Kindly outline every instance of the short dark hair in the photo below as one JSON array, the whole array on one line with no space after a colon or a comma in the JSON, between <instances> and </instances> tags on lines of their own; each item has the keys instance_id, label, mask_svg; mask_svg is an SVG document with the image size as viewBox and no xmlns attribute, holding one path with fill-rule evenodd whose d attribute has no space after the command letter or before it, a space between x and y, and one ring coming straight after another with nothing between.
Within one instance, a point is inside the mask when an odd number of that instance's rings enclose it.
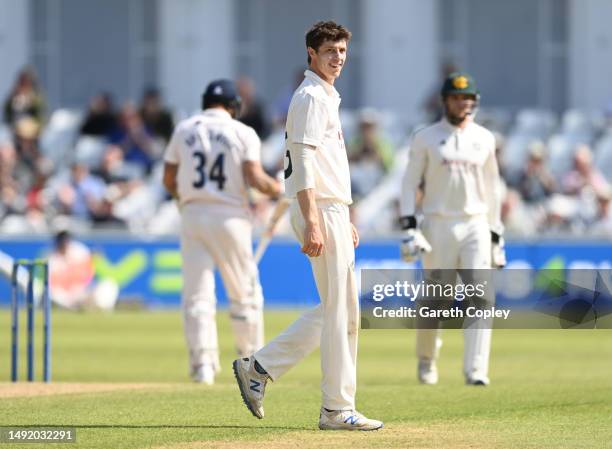
<instances>
[{"instance_id":1,"label":"short dark hair","mask_svg":"<svg viewBox=\"0 0 612 449\"><path fill-rule=\"evenodd\" d=\"M307 32L305 38L307 47L313 48L317 52L319 48L325 41L330 41L335 42L343 40L350 41L352 34L347 28L332 21L319 21L313 25ZM308 64L310 64L311 60L310 56L307 57Z\"/></svg>"},{"instance_id":2,"label":"short dark hair","mask_svg":"<svg viewBox=\"0 0 612 449\"><path fill-rule=\"evenodd\" d=\"M65 245L71 240L71 235L69 231L67 230L60 230L55 236L55 246L58 247Z\"/></svg>"}]
</instances>

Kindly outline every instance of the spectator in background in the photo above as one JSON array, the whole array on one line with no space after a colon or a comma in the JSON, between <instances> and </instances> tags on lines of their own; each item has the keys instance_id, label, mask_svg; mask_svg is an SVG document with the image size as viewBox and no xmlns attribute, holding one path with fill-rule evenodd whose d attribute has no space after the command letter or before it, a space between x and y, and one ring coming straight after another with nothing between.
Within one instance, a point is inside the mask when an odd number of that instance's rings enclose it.
<instances>
[{"instance_id":1,"label":"spectator in background","mask_svg":"<svg viewBox=\"0 0 612 449\"><path fill-rule=\"evenodd\" d=\"M394 151L392 145L385 136L383 136L378 127L378 116L375 110L369 109L364 109L360 114L360 119L358 133L356 137L350 142L349 147L348 156L351 167L353 189L355 196L362 197L374 187L390 169L393 165Z\"/></svg>"},{"instance_id":2,"label":"spectator in background","mask_svg":"<svg viewBox=\"0 0 612 449\"><path fill-rule=\"evenodd\" d=\"M518 237L527 237L535 235L537 232L538 221L544 218L545 212L543 208L538 208L530 211L523 203L521 196L516 190L507 189L503 197L501 208L501 215L505 230L507 234Z\"/></svg>"},{"instance_id":3,"label":"spectator in background","mask_svg":"<svg viewBox=\"0 0 612 449\"><path fill-rule=\"evenodd\" d=\"M52 190L55 192L53 198L55 207L60 214L70 216L85 221L95 221L100 222L109 221L113 221L112 214L112 205L105 198L106 190L106 186L102 179L90 174L88 167L84 164L77 161L72 165L69 179L59 180Z\"/></svg>"},{"instance_id":4,"label":"spectator in background","mask_svg":"<svg viewBox=\"0 0 612 449\"><path fill-rule=\"evenodd\" d=\"M95 269L91 251L84 244L73 239L67 231L61 231L55 236L54 248L49 255L49 266L50 270L49 279L50 296L54 302L63 307L74 310L95 306L104 309L112 309L116 302L118 294L118 287L115 282L107 280L97 283L95 281Z\"/></svg>"},{"instance_id":5,"label":"spectator in background","mask_svg":"<svg viewBox=\"0 0 612 449\"><path fill-rule=\"evenodd\" d=\"M139 168L133 165L125 162L123 152L120 147L110 144L105 150L100 167L92 172L93 174L103 180L107 187L106 198L114 202L125 197L142 185Z\"/></svg>"},{"instance_id":6,"label":"spectator in background","mask_svg":"<svg viewBox=\"0 0 612 449\"><path fill-rule=\"evenodd\" d=\"M23 196L21 195L19 183L16 174L18 163L17 154L13 146L9 143L2 143L0 146L0 219L7 215L23 212L25 205Z\"/></svg>"},{"instance_id":7,"label":"spectator in background","mask_svg":"<svg viewBox=\"0 0 612 449\"><path fill-rule=\"evenodd\" d=\"M160 93L157 88L150 87L144 91L141 104L139 111L144 125L154 138L159 138L163 140L163 147L170 140L174 127L172 115L168 109L163 106Z\"/></svg>"},{"instance_id":8,"label":"spectator in background","mask_svg":"<svg viewBox=\"0 0 612 449\"><path fill-rule=\"evenodd\" d=\"M36 165L32 182L26 194L26 218L31 228L39 232L47 232L48 227L46 221L48 209L47 182L52 174L53 168L51 162L45 159L40 159Z\"/></svg>"},{"instance_id":9,"label":"spectator in background","mask_svg":"<svg viewBox=\"0 0 612 449\"><path fill-rule=\"evenodd\" d=\"M88 111L80 130L80 134L89 136L100 137L108 139L117 132L118 124L117 116L115 111L111 94L107 92L103 92L92 97L89 103Z\"/></svg>"},{"instance_id":10,"label":"spectator in background","mask_svg":"<svg viewBox=\"0 0 612 449\"><path fill-rule=\"evenodd\" d=\"M596 215L591 223L589 223L588 230L588 235L596 237L603 237L612 238L612 212L610 208L610 203L612 199L612 190L609 188L597 194L597 211Z\"/></svg>"},{"instance_id":11,"label":"spectator in background","mask_svg":"<svg viewBox=\"0 0 612 449\"><path fill-rule=\"evenodd\" d=\"M538 203L543 201L556 192L556 183L551 173L548 169L545 162L545 157L546 149L543 143L539 141L533 141L529 147L529 155L526 165L521 174L519 180L519 190L525 202L530 203Z\"/></svg>"},{"instance_id":12,"label":"spectator in background","mask_svg":"<svg viewBox=\"0 0 612 449\"><path fill-rule=\"evenodd\" d=\"M378 113L372 109L363 109L360 114L358 135L349 143L349 160L356 162L362 160L375 160L385 172L389 171L393 165L394 153L393 145L379 129L379 120Z\"/></svg>"},{"instance_id":13,"label":"spectator in background","mask_svg":"<svg viewBox=\"0 0 612 449\"><path fill-rule=\"evenodd\" d=\"M546 202L544 216L539 227L539 231L544 234L558 234L583 232L584 228L581 224L582 219L581 214L581 203L579 199L564 195L554 195ZM591 215L592 207L586 203L587 215Z\"/></svg>"},{"instance_id":14,"label":"spectator in background","mask_svg":"<svg viewBox=\"0 0 612 449\"><path fill-rule=\"evenodd\" d=\"M42 156L39 147L39 140L40 126L38 122L30 117L22 117L16 122L14 130L15 148L17 152L19 160L33 172L37 163Z\"/></svg>"},{"instance_id":15,"label":"spectator in background","mask_svg":"<svg viewBox=\"0 0 612 449\"><path fill-rule=\"evenodd\" d=\"M588 191L591 191L598 195L608 190L608 184L605 178L597 168L593 166L593 155L588 145L584 144L577 145L574 155L574 168L565 175L563 179L563 190L567 195L580 196Z\"/></svg>"},{"instance_id":16,"label":"spectator in background","mask_svg":"<svg viewBox=\"0 0 612 449\"><path fill-rule=\"evenodd\" d=\"M492 131L495 139L495 147L496 145L495 153L498 164L500 179L504 185L512 184L512 180L507 166L506 159L505 149L506 139L502 133L498 131Z\"/></svg>"},{"instance_id":17,"label":"spectator in background","mask_svg":"<svg viewBox=\"0 0 612 449\"><path fill-rule=\"evenodd\" d=\"M111 139L112 143L117 145L122 148L126 161L136 164L141 167L144 172L150 174L155 161L159 159L163 147L157 147L151 135L147 129L140 115L132 103L126 103L122 108L120 114L120 126L118 130Z\"/></svg>"},{"instance_id":18,"label":"spectator in background","mask_svg":"<svg viewBox=\"0 0 612 449\"><path fill-rule=\"evenodd\" d=\"M238 93L242 101L242 108L238 120L254 129L261 140L265 140L270 135L270 124L263 105L259 99L255 96L255 87L253 81L249 78L245 76L241 76L236 82Z\"/></svg>"},{"instance_id":19,"label":"spectator in background","mask_svg":"<svg viewBox=\"0 0 612 449\"><path fill-rule=\"evenodd\" d=\"M26 68L19 73L14 86L4 104L4 121L13 129L17 122L24 117L30 118L36 122L39 128L43 125L45 110L45 100L38 86L35 74L32 69Z\"/></svg>"},{"instance_id":20,"label":"spectator in background","mask_svg":"<svg viewBox=\"0 0 612 449\"><path fill-rule=\"evenodd\" d=\"M50 162L42 157L38 142L38 136L40 127L36 121L29 117L22 117L17 123L14 132L14 146L6 143L3 153L3 163L6 173L5 177L11 177L14 182L14 187L15 199L19 198L20 205L25 194L30 188L36 176L37 167L42 163L50 164ZM23 206L17 210L24 213Z\"/></svg>"}]
</instances>

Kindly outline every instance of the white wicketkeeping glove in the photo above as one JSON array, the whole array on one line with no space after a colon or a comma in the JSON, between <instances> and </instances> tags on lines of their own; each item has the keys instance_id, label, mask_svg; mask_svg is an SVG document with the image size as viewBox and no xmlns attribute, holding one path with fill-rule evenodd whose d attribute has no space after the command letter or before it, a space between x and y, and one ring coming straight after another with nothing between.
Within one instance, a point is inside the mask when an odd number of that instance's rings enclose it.
<instances>
[{"instance_id":1,"label":"white wicketkeeping glove","mask_svg":"<svg viewBox=\"0 0 612 449\"><path fill-rule=\"evenodd\" d=\"M505 243L504 238L498 235L497 241L492 241L491 252L491 260L493 268L502 268L506 265L507 261L506 262Z\"/></svg>"},{"instance_id":2,"label":"white wicketkeeping glove","mask_svg":"<svg viewBox=\"0 0 612 449\"><path fill-rule=\"evenodd\" d=\"M404 238L400 246L400 250L402 259L407 262L412 262L420 256L424 252L431 252L432 248L428 241L418 229L407 229Z\"/></svg>"}]
</instances>

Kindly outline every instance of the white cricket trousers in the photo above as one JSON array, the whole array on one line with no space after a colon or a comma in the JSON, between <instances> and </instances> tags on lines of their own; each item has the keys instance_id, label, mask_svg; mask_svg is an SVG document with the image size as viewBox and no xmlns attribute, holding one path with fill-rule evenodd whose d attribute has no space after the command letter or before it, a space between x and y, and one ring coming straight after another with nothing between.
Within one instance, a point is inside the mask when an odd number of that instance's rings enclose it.
<instances>
[{"instance_id":1,"label":"white cricket trousers","mask_svg":"<svg viewBox=\"0 0 612 449\"><path fill-rule=\"evenodd\" d=\"M305 313L282 333L257 352L255 358L274 381L281 376L320 345L322 378L321 384L322 396L322 407L333 410L355 410L356 376L356 363L358 335L359 305L354 273L354 251L351 226L348 207L342 203L317 201L319 216L324 239L324 250L321 256L310 259L311 264L320 299L319 305ZM291 207L291 223L298 240L303 244L304 221L296 200Z\"/></svg>"},{"instance_id":2,"label":"white cricket trousers","mask_svg":"<svg viewBox=\"0 0 612 449\"><path fill-rule=\"evenodd\" d=\"M230 319L234 333L236 348L240 356L250 356L263 345L263 298L257 266L253 258L252 243L252 225L246 213L227 208L213 207L195 203L188 203L181 208L181 246L183 279L182 302L185 334L189 351L189 359L192 370L200 364L212 364L216 372L220 371L217 329L216 323L215 266L219 269L229 300Z\"/></svg>"},{"instance_id":3,"label":"white cricket trousers","mask_svg":"<svg viewBox=\"0 0 612 449\"><path fill-rule=\"evenodd\" d=\"M422 259L424 269L471 269L482 270L491 268L491 239L490 230L486 216L480 215L471 217L453 218L426 216L422 226L422 232L433 248L430 253L424 253ZM464 329L464 375L468 378L488 379L489 357L491 345L492 329L486 323L475 323L472 327ZM416 336L417 357L421 360L428 361L435 361L438 357L442 342L439 329L417 329Z\"/></svg>"}]
</instances>

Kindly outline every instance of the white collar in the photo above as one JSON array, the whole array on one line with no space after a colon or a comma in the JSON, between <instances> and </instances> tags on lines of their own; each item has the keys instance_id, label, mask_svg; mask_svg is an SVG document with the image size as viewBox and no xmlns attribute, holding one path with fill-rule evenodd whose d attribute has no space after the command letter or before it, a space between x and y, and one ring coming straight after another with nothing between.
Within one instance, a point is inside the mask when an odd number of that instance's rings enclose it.
<instances>
[{"instance_id":1,"label":"white collar","mask_svg":"<svg viewBox=\"0 0 612 449\"><path fill-rule=\"evenodd\" d=\"M329 96L338 97L339 99L340 95L333 85L327 82L317 75L313 70L307 70L304 72L304 76L317 83L323 86Z\"/></svg>"},{"instance_id":2,"label":"white collar","mask_svg":"<svg viewBox=\"0 0 612 449\"><path fill-rule=\"evenodd\" d=\"M459 127L454 125L448 121L447 117L444 115L440 121L443 125L443 126L451 131L456 132L460 132L458 133L464 132L469 128L472 122L469 118L466 126L462 128Z\"/></svg>"},{"instance_id":3,"label":"white collar","mask_svg":"<svg viewBox=\"0 0 612 449\"><path fill-rule=\"evenodd\" d=\"M223 117L232 118L231 114L227 111L225 109L219 108L209 108L202 111L202 114L210 116Z\"/></svg>"}]
</instances>

